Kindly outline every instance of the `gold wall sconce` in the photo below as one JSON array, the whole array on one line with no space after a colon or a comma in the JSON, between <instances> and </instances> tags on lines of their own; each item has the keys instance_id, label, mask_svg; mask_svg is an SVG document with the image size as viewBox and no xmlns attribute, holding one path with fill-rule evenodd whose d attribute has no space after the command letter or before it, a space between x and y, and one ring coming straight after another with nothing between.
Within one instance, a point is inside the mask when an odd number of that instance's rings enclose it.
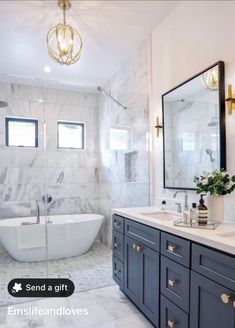
<instances>
[{"instance_id":1,"label":"gold wall sconce","mask_svg":"<svg viewBox=\"0 0 235 328\"><path fill-rule=\"evenodd\" d=\"M235 94L233 94L232 90L232 86L230 83L228 86L228 98L225 99L226 103L227 101L228 115L231 115L232 114L232 110L235 109Z\"/></svg>"},{"instance_id":2,"label":"gold wall sconce","mask_svg":"<svg viewBox=\"0 0 235 328\"><path fill-rule=\"evenodd\" d=\"M156 136L159 137L160 133L160 129L164 128L163 127L161 123L160 124L160 120L158 116L156 119L156 126L155 124L156 132Z\"/></svg>"}]
</instances>

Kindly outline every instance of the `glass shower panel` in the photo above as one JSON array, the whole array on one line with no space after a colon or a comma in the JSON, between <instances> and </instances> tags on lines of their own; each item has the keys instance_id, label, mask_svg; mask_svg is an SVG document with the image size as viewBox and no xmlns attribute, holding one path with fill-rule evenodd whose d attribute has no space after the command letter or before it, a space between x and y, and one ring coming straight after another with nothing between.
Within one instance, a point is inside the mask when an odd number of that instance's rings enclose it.
<instances>
[{"instance_id":1,"label":"glass shower panel","mask_svg":"<svg viewBox=\"0 0 235 328\"><path fill-rule=\"evenodd\" d=\"M46 249L46 232L44 204L42 200L45 193L45 168L44 103L44 81L37 79L30 79L0 74L0 307L30 301L30 299L14 298L7 293L7 286L10 280L16 278L38 278L47 276Z\"/></svg>"},{"instance_id":2,"label":"glass shower panel","mask_svg":"<svg viewBox=\"0 0 235 328\"><path fill-rule=\"evenodd\" d=\"M108 97L103 95L100 96L99 119L99 123L100 171L99 195L100 193L99 209L101 214L105 215L106 221L105 227L102 231L102 239L111 246L112 236L111 208L128 207L150 206L150 166L149 155L150 151L149 138L149 121L148 98L146 94L142 94L127 92L123 88L112 92L112 95L127 108L126 110L119 106Z\"/></svg>"},{"instance_id":3,"label":"glass shower panel","mask_svg":"<svg viewBox=\"0 0 235 328\"><path fill-rule=\"evenodd\" d=\"M48 209L48 272L50 277L57 277L70 278L74 283L76 292L92 289L113 284L111 272L111 250L96 240L104 218L99 214L98 202L98 95L94 93L82 90L77 86L47 81L46 123L47 127L47 188L51 201L47 203Z\"/></svg>"},{"instance_id":4,"label":"glass shower panel","mask_svg":"<svg viewBox=\"0 0 235 328\"><path fill-rule=\"evenodd\" d=\"M45 120L46 124L46 175L48 250L48 277L56 277L69 278L75 283L75 292L113 285L112 273L111 234L111 209L115 207L148 206L150 202L149 165L149 128L148 98L145 94L123 93L118 93L118 99L127 106L127 110L119 106L108 98L75 86L46 80Z\"/></svg>"}]
</instances>

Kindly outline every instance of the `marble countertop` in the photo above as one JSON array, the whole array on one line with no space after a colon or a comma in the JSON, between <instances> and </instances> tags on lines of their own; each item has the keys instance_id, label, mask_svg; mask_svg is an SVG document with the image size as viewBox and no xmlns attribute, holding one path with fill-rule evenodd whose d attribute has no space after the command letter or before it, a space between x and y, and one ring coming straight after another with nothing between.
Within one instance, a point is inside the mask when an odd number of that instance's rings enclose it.
<instances>
[{"instance_id":1,"label":"marble countertop","mask_svg":"<svg viewBox=\"0 0 235 328\"><path fill-rule=\"evenodd\" d=\"M173 234L182 237L217 249L231 254L235 255L235 223L224 222L224 223L219 225L215 230L202 229L196 228L187 228L178 227L174 226L174 219L177 219L176 213L169 211L163 211L156 207L137 207L135 208L123 208L113 209L111 212L119 215L141 223ZM175 218L172 220L167 220L154 218L149 216L150 213L161 212L168 213Z\"/></svg>"}]
</instances>

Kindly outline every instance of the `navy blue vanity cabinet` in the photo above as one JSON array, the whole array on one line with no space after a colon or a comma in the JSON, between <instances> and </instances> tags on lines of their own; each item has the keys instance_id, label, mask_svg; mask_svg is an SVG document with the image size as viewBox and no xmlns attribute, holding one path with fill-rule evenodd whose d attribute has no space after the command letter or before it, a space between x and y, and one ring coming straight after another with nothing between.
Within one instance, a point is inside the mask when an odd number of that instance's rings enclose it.
<instances>
[{"instance_id":1,"label":"navy blue vanity cabinet","mask_svg":"<svg viewBox=\"0 0 235 328\"><path fill-rule=\"evenodd\" d=\"M159 279L160 257L158 253L147 247L143 246L142 250L140 252L141 259L140 268L140 280L141 284L140 293L140 301L139 306L143 313L157 326L159 321Z\"/></svg>"},{"instance_id":2,"label":"navy blue vanity cabinet","mask_svg":"<svg viewBox=\"0 0 235 328\"><path fill-rule=\"evenodd\" d=\"M235 328L235 256L194 242L123 217L115 214L113 218L113 278L127 296L157 328Z\"/></svg>"},{"instance_id":3,"label":"navy blue vanity cabinet","mask_svg":"<svg viewBox=\"0 0 235 328\"><path fill-rule=\"evenodd\" d=\"M129 298L135 303L151 322L157 327L159 322L159 253L129 237L125 235L124 240L124 291Z\"/></svg>"},{"instance_id":4,"label":"navy blue vanity cabinet","mask_svg":"<svg viewBox=\"0 0 235 328\"><path fill-rule=\"evenodd\" d=\"M113 278L115 281L119 286L121 290L123 290L124 272L124 267L123 263L124 255L124 218L121 217L117 215L113 215L113 228L112 237L113 263Z\"/></svg>"},{"instance_id":5,"label":"navy blue vanity cabinet","mask_svg":"<svg viewBox=\"0 0 235 328\"><path fill-rule=\"evenodd\" d=\"M117 257L113 256L113 278L118 285L119 285L121 290L123 289L123 274L124 276L123 262L118 259Z\"/></svg>"},{"instance_id":6,"label":"navy blue vanity cabinet","mask_svg":"<svg viewBox=\"0 0 235 328\"><path fill-rule=\"evenodd\" d=\"M232 291L209 279L197 273L192 271L191 274L191 288L190 321L190 328L235 328L235 304L233 300L235 300L235 295Z\"/></svg>"},{"instance_id":7,"label":"navy blue vanity cabinet","mask_svg":"<svg viewBox=\"0 0 235 328\"><path fill-rule=\"evenodd\" d=\"M187 268L161 255L161 293L164 295L175 304L183 310L189 314L189 302L190 280L190 270Z\"/></svg>"},{"instance_id":8,"label":"navy blue vanity cabinet","mask_svg":"<svg viewBox=\"0 0 235 328\"><path fill-rule=\"evenodd\" d=\"M188 328L189 326L189 317L187 313L186 313L162 295L161 296L161 324L160 328ZM214 328L212 327L207 327L210 328Z\"/></svg>"},{"instance_id":9,"label":"navy blue vanity cabinet","mask_svg":"<svg viewBox=\"0 0 235 328\"><path fill-rule=\"evenodd\" d=\"M138 305L139 303L140 289L140 274L141 258L139 254L136 249L137 244L136 243L133 239L126 236L124 238L124 291L129 298L136 304ZM141 247L140 245L137 246Z\"/></svg>"}]
</instances>

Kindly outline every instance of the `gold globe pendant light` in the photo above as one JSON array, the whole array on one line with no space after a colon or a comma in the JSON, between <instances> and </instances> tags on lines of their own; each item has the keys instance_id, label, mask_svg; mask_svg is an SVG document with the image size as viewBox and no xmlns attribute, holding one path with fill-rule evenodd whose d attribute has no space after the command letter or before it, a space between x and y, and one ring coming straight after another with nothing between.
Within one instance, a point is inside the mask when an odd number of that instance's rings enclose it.
<instances>
[{"instance_id":1,"label":"gold globe pendant light","mask_svg":"<svg viewBox=\"0 0 235 328\"><path fill-rule=\"evenodd\" d=\"M47 38L47 42L48 52L50 56L54 61L59 63L62 65L68 65L76 63L79 59L81 55L82 45L82 40L80 35L78 31L67 24L66 19L66 10L71 9L71 2L68 0L58 0L58 5L63 11L63 23L58 24L58 25L53 27L48 31Z\"/></svg>"},{"instance_id":2,"label":"gold globe pendant light","mask_svg":"<svg viewBox=\"0 0 235 328\"><path fill-rule=\"evenodd\" d=\"M208 90L213 91L217 91L219 86L218 68L217 67L213 67L213 68L204 73L201 78L202 83L204 87Z\"/></svg>"}]
</instances>

